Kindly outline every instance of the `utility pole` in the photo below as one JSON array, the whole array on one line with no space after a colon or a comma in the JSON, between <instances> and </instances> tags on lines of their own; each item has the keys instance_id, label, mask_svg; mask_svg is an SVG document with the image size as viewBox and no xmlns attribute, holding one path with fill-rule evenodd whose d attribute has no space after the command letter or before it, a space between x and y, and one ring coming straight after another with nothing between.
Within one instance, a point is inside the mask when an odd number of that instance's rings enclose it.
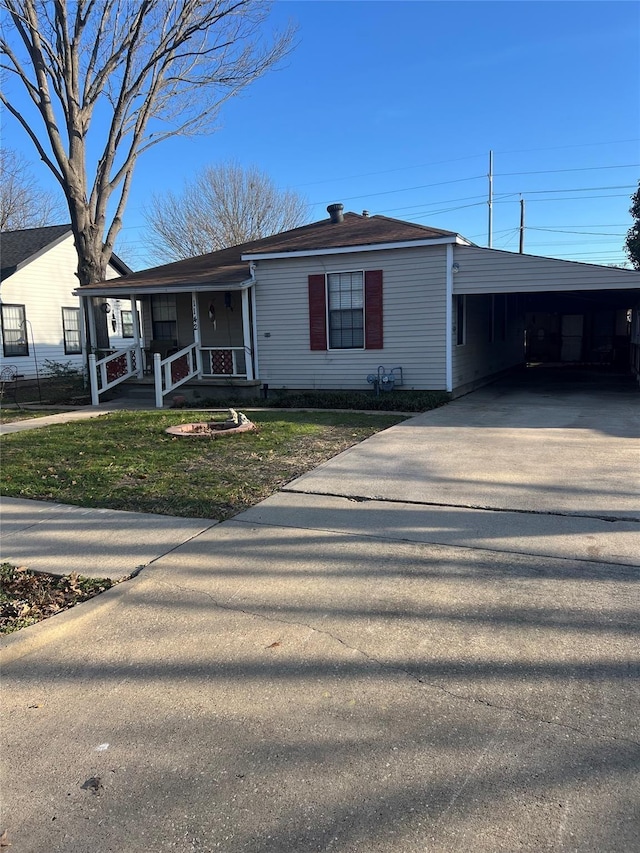
<instances>
[{"instance_id":1,"label":"utility pole","mask_svg":"<svg viewBox=\"0 0 640 853\"><path fill-rule=\"evenodd\" d=\"M519 242L519 253L524 253L524 240L525 218L525 201L523 197L521 197L520 202L520 226L519 233L520 231Z\"/></svg>"},{"instance_id":2,"label":"utility pole","mask_svg":"<svg viewBox=\"0 0 640 853\"><path fill-rule=\"evenodd\" d=\"M492 249L493 227L493 151L490 149L489 156L489 175L488 173L489 185L488 212L488 247Z\"/></svg>"}]
</instances>

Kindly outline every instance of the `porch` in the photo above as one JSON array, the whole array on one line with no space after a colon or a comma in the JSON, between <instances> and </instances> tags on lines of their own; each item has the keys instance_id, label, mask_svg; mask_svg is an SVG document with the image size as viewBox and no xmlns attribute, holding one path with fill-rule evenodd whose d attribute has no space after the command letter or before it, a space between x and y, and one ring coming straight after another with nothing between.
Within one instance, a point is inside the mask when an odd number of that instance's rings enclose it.
<instances>
[{"instance_id":1,"label":"porch","mask_svg":"<svg viewBox=\"0 0 640 853\"><path fill-rule=\"evenodd\" d=\"M257 377L255 314L253 288L252 280L228 287L212 286L202 290L152 292L118 291L117 295L130 300L132 320L132 340L130 345L117 349L98 346L102 322L100 296L84 296L83 289L79 290L86 319L89 382L93 404L97 405L103 396L126 383L134 382L142 387L152 387L156 407L162 408L168 395L187 383L215 386L254 387L260 383ZM114 296L114 285L109 282L108 295Z\"/></svg>"}]
</instances>

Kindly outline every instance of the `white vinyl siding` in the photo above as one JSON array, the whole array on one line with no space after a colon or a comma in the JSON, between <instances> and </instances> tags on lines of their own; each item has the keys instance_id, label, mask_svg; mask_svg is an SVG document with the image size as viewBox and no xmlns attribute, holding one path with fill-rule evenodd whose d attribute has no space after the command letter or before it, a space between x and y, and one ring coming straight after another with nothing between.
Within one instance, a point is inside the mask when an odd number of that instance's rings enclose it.
<instances>
[{"instance_id":1,"label":"white vinyl siding","mask_svg":"<svg viewBox=\"0 0 640 853\"><path fill-rule=\"evenodd\" d=\"M473 294L511 292L557 292L573 290L631 289L640 288L640 272L533 256L485 248L454 246L454 260L460 266L454 277L454 293Z\"/></svg>"},{"instance_id":2,"label":"white vinyl siding","mask_svg":"<svg viewBox=\"0 0 640 853\"><path fill-rule=\"evenodd\" d=\"M441 390L446 388L445 351L446 296L445 292L446 246L433 246L322 256L315 258L294 258L256 261L257 344L260 379L274 388L305 389L372 389L365 378L381 365L386 368L403 367L404 389ZM347 270L383 270L384 349L378 350L342 350L310 351L309 329L308 275L341 273Z\"/></svg>"},{"instance_id":3,"label":"white vinyl siding","mask_svg":"<svg viewBox=\"0 0 640 853\"><path fill-rule=\"evenodd\" d=\"M0 300L3 305L20 304L25 306L26 323L29 354L12 360L12 356L3 356L2 363L15 364L21 377L28 379L42 378L44 361L61 362L82 369L86 357L82 354L65 354L62 308L79 307L79 299L72 293L78 286L77 271L77 256L72 235L70 234L21 267L0 284ZM118 275L110 265L107 269L107 278L113 278ZM118 346L119 342L112 337L112 345Z\"/></svg>"},{"instance_id":4,"label":"white vinyl siding","mask_svg":"<svg viewBox=\"0 0 640 853\"><path fill-rule=\"evenodd\" d=\"M491 294L480 294L454 297L454 300L464 298L466 308L465 315L465 346L453 346L452 360L453 390L470 386L506 369L521 364L524 360L524 318L518 305L518 297L512 294L505 297L506 324L504 326L504 339L491 339L491 334L493 299Z\"/></svg>"}]
</instances>

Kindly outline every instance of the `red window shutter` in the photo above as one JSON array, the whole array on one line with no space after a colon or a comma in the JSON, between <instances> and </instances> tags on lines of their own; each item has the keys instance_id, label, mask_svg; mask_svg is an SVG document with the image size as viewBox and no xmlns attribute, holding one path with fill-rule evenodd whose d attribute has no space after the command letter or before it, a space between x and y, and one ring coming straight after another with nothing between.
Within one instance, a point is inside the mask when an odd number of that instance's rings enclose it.
<instances>
[{"instance_id":1,"label":"red window shutter","mask_svg":"<svg viewBox=\"0 0 640 853\"><path fill-rule=\"evenodd\" d=\"M383 274L381 270L365 271L365 349L383 349Z\"/></svg>"},{"instance_id":2,"label":"red window shutter","mask_svg":"<svg viewBox=\"0 0 640 853\"><path fill-rule=\"evenodd\" d=\"M326 305L326 299L325 278L324 274L308 275L309 309L310 349L327 351Z\"/></svg>"}]
</instances>

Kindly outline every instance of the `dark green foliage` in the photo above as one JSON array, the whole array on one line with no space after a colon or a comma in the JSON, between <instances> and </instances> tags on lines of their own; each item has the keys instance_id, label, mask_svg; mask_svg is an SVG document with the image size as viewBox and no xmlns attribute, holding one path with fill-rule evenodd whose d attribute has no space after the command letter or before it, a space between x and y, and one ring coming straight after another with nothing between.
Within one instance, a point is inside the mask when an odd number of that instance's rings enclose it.
<instances>
[{"instance_id":1,"label":"dark green foliage","mask_svg":"<svg viewBox=\"0 0 640 853\"><path fill-rule=\"evenodd\" d=\"M633 219L633 223L627 234L625 243L627 254L635 270L640 268L640 182L639 180L638 188L635 193L631 196L632 204L629 211Z\"/></svg>"},{"instance_id":2,"label":"dark green foliage","mask_svg":"<svg viewBox=\"0 0 640 853\"><path fill-rule=\"evenodd\" d=\"M266 399L261 397L250 400L229 399L200 401L195 405L199 408L220 408L228 406L242 410L247 407L328 409L362 411L423 412L442 406L451 399L449 393L438 391L407 391L395 390L391 392L383 392L377 395L372 391L288 391L272 390Z\"/></svg>"}]
</instances>

